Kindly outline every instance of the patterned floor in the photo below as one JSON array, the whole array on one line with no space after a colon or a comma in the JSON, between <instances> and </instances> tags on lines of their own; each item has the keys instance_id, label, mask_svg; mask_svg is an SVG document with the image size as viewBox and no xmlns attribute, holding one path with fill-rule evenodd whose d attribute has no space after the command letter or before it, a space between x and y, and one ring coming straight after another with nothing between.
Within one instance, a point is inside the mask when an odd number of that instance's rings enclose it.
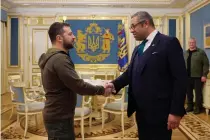
<instances>
[{"instance_id":1,"label":"patterned floor","mask_svg":"<svg viewBox=\"0 0 210 140\"><path fill-rule=\"evenodd\" d=\"M180 126L180 130L187 134L188 137L193 140L210 140L210 124L193 114L191 113L190 113L186 115L185 116L182 120Z\"/></svg>"},{"instance_id":2,"label":"patterned floor","mask_svg":"<svg viewBox=\"0 0 210 140\"><path fill-rule=\"evenodd\" d=\"M103 129L101 129L101 120L93 120L91 129L90 129L88 124L89 120L85 120L85 138L101 137L105 136L119 133L119 135L115 136L112 137L116 138L120 138L121 136L121 131L122 131L120 123L120 116L116 116L112 114L108 115L106 120L105 123L105 128ZM23 134L19 134L22 133L17 129L21 129L24 130L25 119L23 118L22 118L19 125L15 123L4 130L0 137L3 139L17 139L23 138ZM32 117L30 117L29 123L28 132L32 134L44 137L47 137L47 134L45 129L43 123L41 116L37 116L39 117L38 119L39 121L38 128L35 124L35 119L32 115ZM133 125L135 125L132 119L125 117L125 130L127 130L133 127L136 127ZM80 127L80 123L81 122L77 121L75 123L75 134L76 138L81 138ZM126 133L125 137L132 138L138 138L136 131L132 132L128 131L128 133Z\"/></svg>"},{"instance_id":3,"label":"patterned floor","mask_svg":"<svg viewBox=\"0 0 210 140\"><path fill-rule=\"evenodd\" d=\"M188 138L194 140L210 140L210 116L208 116L203 113L197 116L189 112L182 120L179 130L177 129L173 131L172 140L187 140ZM101 129L101 120L93 120L92 124L92 128L90 129L87 121L85 124L85 140L93 140L98 139L103 140L118 139L122 139L122 133L120 123L120 117L117 115L111 115L107 117L104 130ZM8 103L9 96L7 95L3 95L8 97L7 99L2 100L1 125L2 130L1 135L1 139L23 139L24 121L24 116L22 119L20 124L16 124L16 115L15 112L11 120L8 119L11 113L10 109L11 107ZM29 127L27 137L26 139L35 140L47 140L47 135L43 125L42 117L40 115L38 129L34 123L34 119L32 116L29 122ZM125 132L124 139L129 140L133 140L133 139L137 140L138 138L136 127L131 119L126 118L125 119L125 127L126 131ZM75 122L75 131L77 140L81 139L80 128L79 122Z\"/></svg>"},{"instance_id":4,"label":"patterned floor","mask_svg":"<svg viewBox=\"0 0 210 140\"><path fill-rule=\"evenodd\" d=\"M132 120L125 117L125 134L123 139L122 134L120 123L120 116L117 116L111 115L106 119L105 128L101 130L101 120L93 120L93 125L91 129L90 129L88 125L88 121L86 122L85 127L85 140L93 140L98 139L103 140L120 139L133 140L137 140L138 138L137 130L135 125ZM16 122L4 129L1 134L1 139L3 140L10 139L14 140L15 139L23 139L24 118L22 118L20 125L16 123ZM27 133L27 135L26 139L35 140L47 140L46 133L43 125L41 117L37 129L34 121L34 117L31 117L29 123L29 133ZM173 133L172 140L187 140L186 136L177 129L173 131ZM80 127L79 122L75 122L75 131L77 139L77 140L81 140Z\"/></svg>"},{"instance_id":5,"label":"patterned floor","mask_svg":"<svg viewBox=\"0 0 210 140\"><path fill-rule=\"evenodd\" d=\"M4 104L6 105L1 105L1 114L11 109L12 108L12 104Z\"/></svg>"}]
</instances>

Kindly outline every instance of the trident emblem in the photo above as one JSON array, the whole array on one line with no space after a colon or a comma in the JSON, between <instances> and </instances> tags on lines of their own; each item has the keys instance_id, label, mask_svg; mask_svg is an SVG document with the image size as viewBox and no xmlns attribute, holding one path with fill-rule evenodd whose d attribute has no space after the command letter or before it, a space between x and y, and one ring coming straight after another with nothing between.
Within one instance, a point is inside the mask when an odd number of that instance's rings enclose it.
<instances>
[{"instance_id":1,"label":"trident emblem","mask_svg":"<svg viewBox=\"0 0 210 140\"><path fill-rule=\"evenodd\" d=\"M93 36L88 35L88 49L89 49L93 52L95 52L99 47L99 38L100 40L99 36L91 35Z\"/></svg>"}]
</instances>

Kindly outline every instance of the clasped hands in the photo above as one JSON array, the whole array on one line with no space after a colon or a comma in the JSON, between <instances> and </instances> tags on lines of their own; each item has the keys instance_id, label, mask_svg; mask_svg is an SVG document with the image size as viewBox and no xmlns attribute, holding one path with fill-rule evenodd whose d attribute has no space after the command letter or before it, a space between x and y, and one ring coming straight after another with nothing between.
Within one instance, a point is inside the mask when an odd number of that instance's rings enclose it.
<instances>
[{"instance_id":1,"label":"clasped hands","mask_svg":"<svg viewBox=\"0 0 210 140\"><path fill-rule=\"evenodd\" d=\"M104 86L105 91L103 95L103 96L107 97L111 95L112 93L116 93L116 91L113 83L106 83Z\"/></svg>"}]
</instances>

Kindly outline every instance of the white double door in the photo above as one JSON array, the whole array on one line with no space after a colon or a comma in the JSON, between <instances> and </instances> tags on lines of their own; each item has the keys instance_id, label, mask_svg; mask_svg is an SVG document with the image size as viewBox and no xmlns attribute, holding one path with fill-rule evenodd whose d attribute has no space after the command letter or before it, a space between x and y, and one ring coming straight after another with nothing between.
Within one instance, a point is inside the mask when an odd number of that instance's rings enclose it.
<instances>
[{"instance_id":1,"label":"white double door","mask_svg":"<svg viewBox=\"0 0 210 140\"><path fill-rule=\"evenodd\" d=\"M47 26L26 26L24 29L25 45L24 43L25 48L24 51L25 49L24 55L25 53L25 69L24 76L26 77L25 79L28 84L29 87L33 87L38 85L41 77L40 76L40 69L38 65L38 61L41 55L42 54L46 52L48 48L50 48L52 45L48 35L48 31L49 27Z\"/></svg>"}]
</instances>

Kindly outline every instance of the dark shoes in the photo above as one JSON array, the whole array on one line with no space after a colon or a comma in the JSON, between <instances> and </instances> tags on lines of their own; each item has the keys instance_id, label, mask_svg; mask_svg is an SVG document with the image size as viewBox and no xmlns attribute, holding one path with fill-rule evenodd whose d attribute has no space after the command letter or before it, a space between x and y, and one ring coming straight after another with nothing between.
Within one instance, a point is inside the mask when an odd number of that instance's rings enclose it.
<instances>
[{"instance_id":1,"label":"dark shoes","mask_svg":"<svg viewBox=\"0 0 210 140\"><path fill-rule=\"evenodd\" d=\"M196 114L200 114L201 113L201 109L199 108L195 108L193 113Z\"/></svg>"},{"instance_id":2,"label":"dark shoes","mask_svg":"<svg viewBox=\"0 0 210 140\"><path fill-rule=\"evenodd\" d=\"M192 112L192 110L194 114L200 114L201 113L201 109L197 107L194 109L192 108L194 107L189 107L189 105L186 109L186 112Z\"/></svg>"},{"instance_id":3,"label":"dark shoes","mask_svg":"<svg viewBox=\"0 0 210 140\"><path fill-rule=\"evenodd\" d=\"M193 111L193 107L188 106L186 109L186 112L192 112Z\"/></svg>"}]
</instances>

